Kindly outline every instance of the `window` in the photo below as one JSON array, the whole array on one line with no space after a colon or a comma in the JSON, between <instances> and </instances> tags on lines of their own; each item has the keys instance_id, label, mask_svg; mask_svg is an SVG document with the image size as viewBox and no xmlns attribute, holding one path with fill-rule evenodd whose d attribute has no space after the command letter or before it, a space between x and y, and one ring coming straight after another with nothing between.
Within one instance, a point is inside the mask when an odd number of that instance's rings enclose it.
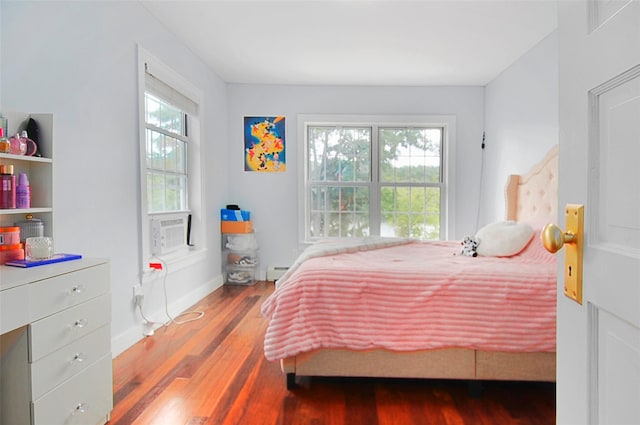
<instances>
[{"instance_id":1,"label":"window","mask_svg":"<svg viewBox=\"0 0 640 425\"><path fill-rule=\"evenodd\" d=\"M142 268L147 271L149 258L161 256L165 260L172 261L186 258L199 248L196 243L203 233L201 207L203 203L201 194L200 137L200 101L202 94L185 79L139 47L140 121L140 204L142 228ZM188 235L189 220L192 233ZM195 245L196 249L188 247L188 243Z\"/></svg>"},{"instance_id":2,"label":"window","mask_svg":"<svg viewBox=\"0 0 640 425\"><path fill-rule=\"evenodd\" d=\"M451 210L451 174L447 164L453 154L454 117L414 117L404 121L397 118L373 117L368 118L338 117L300 117L300 126L305 143L304 210L304 239L310 241L322 238L340 238L361 237L373 235L416 238L429 240L446 239L448 222L447 217Z\"/></svg>"},{"instance_id":3,"label":"window","mask_svg":"<svg viewBox=\"0 0 640 425\"><path fill-rule=\"evenodd\" d=\"M148 213L188 211L188 169L187 165L188 135L187 129L188 113L172 105L150 91L145 90L146 177L147 187L147 209Z\"/></svg>"}]
</instances>

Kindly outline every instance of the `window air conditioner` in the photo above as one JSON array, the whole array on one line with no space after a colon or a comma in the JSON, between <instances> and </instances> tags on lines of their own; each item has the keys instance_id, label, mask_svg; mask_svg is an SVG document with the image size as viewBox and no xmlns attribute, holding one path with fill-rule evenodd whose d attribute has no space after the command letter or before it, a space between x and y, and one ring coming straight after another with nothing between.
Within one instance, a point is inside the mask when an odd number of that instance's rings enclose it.
<instances>
[{"instance_id":1,"label":"window air conditioner","mask_svg":"<svg viewBox=\"0 0 640 425\"><path fill-rule=\"evenodd\" d=\"M187 216L171 216L173 217L151 218L151 252L155 255L163 255L174 251L187 245Z\"/></svg>"}]
</instances>

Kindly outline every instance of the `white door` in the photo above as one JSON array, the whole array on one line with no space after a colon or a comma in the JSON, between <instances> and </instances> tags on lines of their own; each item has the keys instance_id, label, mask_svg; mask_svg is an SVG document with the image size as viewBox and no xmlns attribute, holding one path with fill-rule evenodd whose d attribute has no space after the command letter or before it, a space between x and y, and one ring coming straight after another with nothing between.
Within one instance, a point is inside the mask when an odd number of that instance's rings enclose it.
<instances>
[{"instance_id":1,"label":"white door","mask_svg":"<svg viewBox=\"0 0 640 425\"><path fill-rule=\"evenodd\" d=\"M560 79L559 210L560 227L564 228L564 205L570 203L585 204L585 228L583 304L577 304L563 295L564 272L559 273L557 377L557 423L562 424L640 424L640 0L607 1L601 0L575 1L559 0L558 5ZM564 249L557 260L564 265Z\"/></svg>"}]
</instances>

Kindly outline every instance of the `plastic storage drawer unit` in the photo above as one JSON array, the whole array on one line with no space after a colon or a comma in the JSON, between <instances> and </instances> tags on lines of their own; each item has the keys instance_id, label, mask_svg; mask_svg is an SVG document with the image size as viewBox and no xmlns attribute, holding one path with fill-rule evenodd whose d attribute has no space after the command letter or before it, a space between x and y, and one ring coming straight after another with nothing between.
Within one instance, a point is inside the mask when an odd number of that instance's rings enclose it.
<instances>
[{"instance_id":1,"label":"plastic storage drawer unit","mask_svg":"<svg viewBox=\"0 0 640 425\"><path fill-rule=\"evenodd\" d=\"M244 285L253 285L256 281L256 270L258 263L257 249L258 247L254 233L222 233L222 260L223 272L225 276L225 283L229 284Z\"/></svg>"}]
</instances>

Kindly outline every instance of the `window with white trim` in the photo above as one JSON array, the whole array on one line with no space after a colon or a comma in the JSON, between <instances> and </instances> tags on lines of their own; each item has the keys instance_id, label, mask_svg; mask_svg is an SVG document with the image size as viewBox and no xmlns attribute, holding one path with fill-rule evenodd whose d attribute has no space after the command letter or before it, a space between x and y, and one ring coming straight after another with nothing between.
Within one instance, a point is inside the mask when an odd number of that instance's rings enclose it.
<instances>
[{"instance_id":1,"label":"window with white trim","mask_svg":"<svg viewBox=\"0 0 640 425\"><path fill-rule=\"evenodd\" d=\"M142 232L142 252L143 270L147 269L149 257L160 257L166 260L174 260L186 257L199 249L190 248L202 233L201 205L202 207L200 152L200 106L201 92L178 74L141 48L139 48L140 118L140 180ZM162 242L160 250L157 240L158 232L161 232Z\"/></svg>"},{"instance_id":2,"label":"window with white trim","mask_svg":"<svg viewBox=\"0 0 640 425\"><path fill-rule=\"evenodd\" d=\"M181 108L174 106L152 91L147 89L145 93L146 178L147 186L147 213L180 212L188 211L188 169L187 156L189 137L187 124L190 116Z\"/></svg>"},{"instance_id":3,"label":"window with white trim","mask_svg":"<svg viewBox=\"0 0 640 425\"><path fill-rule=\"evenodd\" d=\"M434 240L446 238L451 191L448 166L452 154L454 117L413 117L404 121L397 118L373 117L367 120L350 117L334 117L325 120L321 117L302 117L300 119L305 144L304 211L304 233L306 241L328 238L350 238L376 235Z\"/></svg>"}]
</instances>

